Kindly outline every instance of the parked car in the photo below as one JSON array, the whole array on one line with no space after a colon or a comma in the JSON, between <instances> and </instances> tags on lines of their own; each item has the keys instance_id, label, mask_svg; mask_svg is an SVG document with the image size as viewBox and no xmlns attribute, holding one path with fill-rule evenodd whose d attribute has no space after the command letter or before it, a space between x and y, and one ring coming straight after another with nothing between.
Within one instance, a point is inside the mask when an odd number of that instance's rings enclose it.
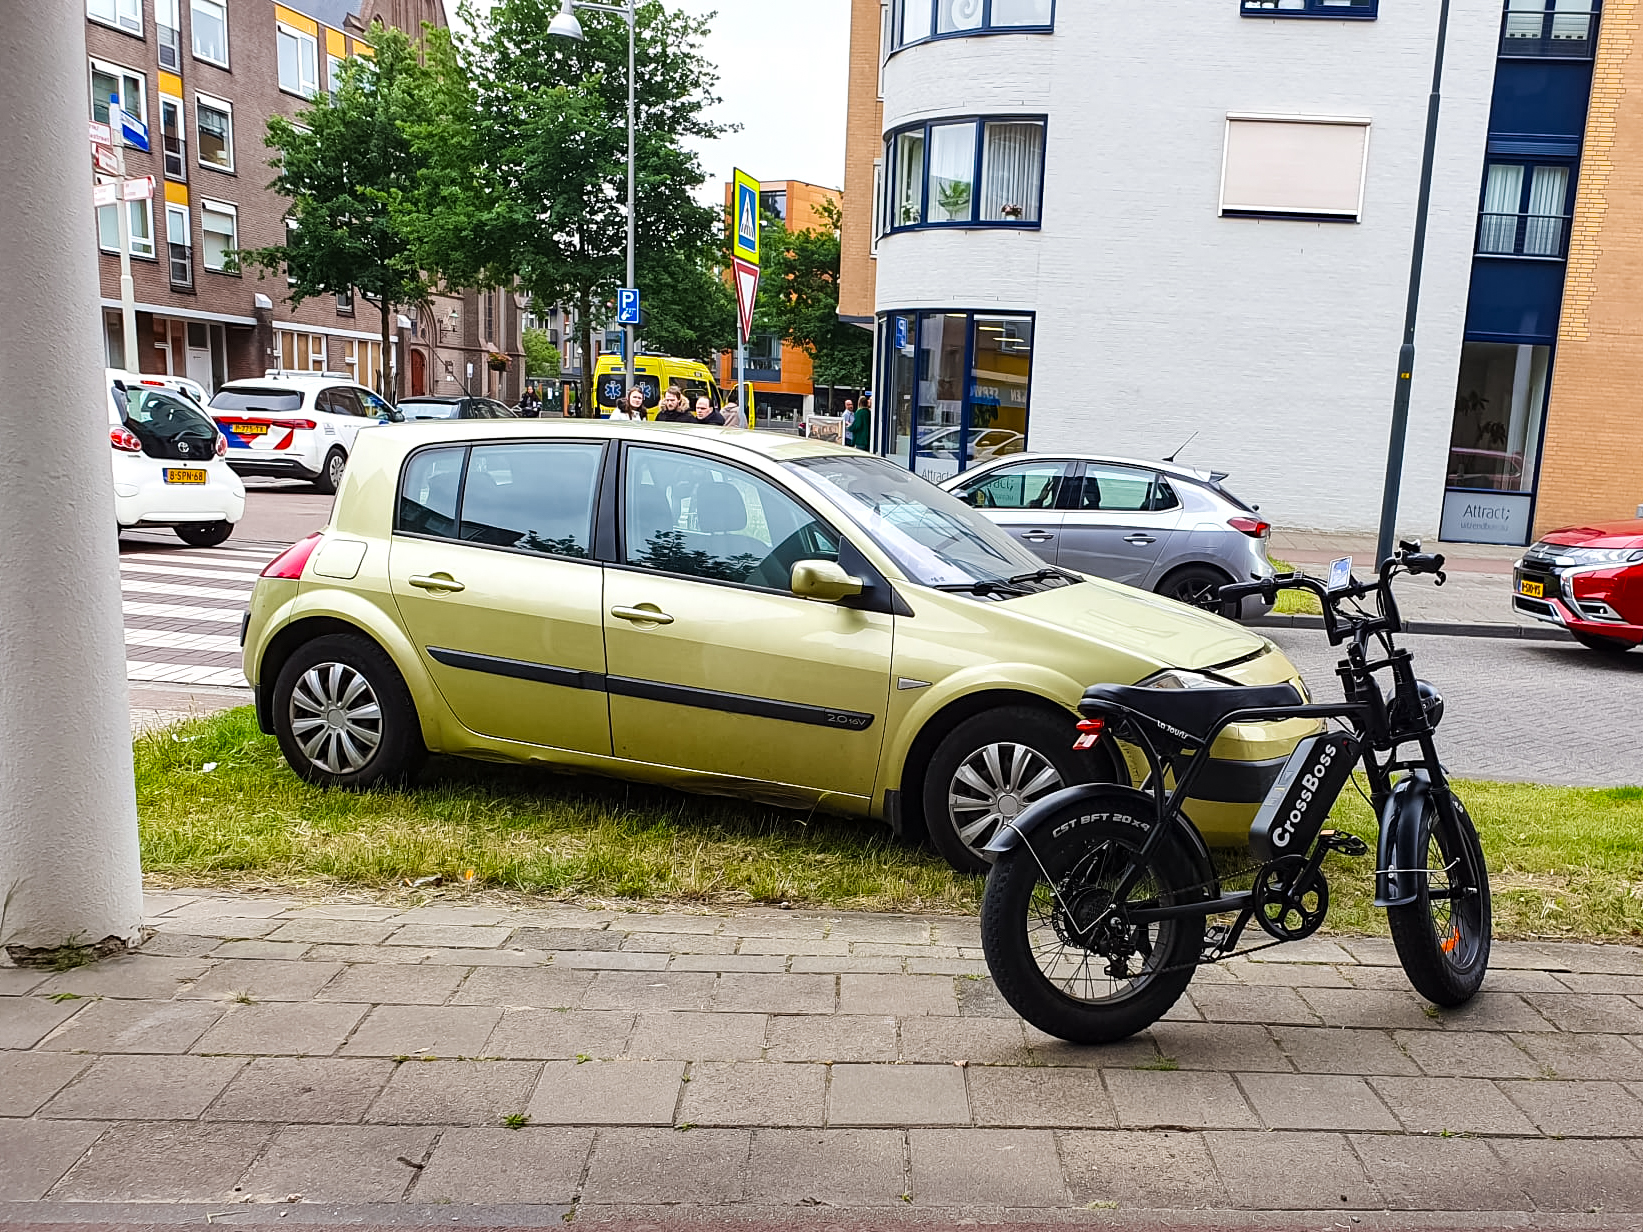
<instances>
[{"instance_id":1,"label":"parked car","mask_svg":"<svg viewBox=\"0 0 1643 1232\"><path fill-rule=\"evenodd\" d=\"M1621 654L1643 643L1643 519L1560 529L1544 536L1526 551L1513 570L1513 605L1517 612L1564 627L1584 646L1605 653Z\"/></svg>"},{"instance_id":2,"label":"parked car","mask_svg":"<svg viewBox=\"0 0 1643 1232\"><path fill-rule=\"evenodd\" d=\"M227 438L229 464L237 474L297 478L311 481L317 491L329 495L337 490L360 429L401 420L398 412L374 392L340 375L280 373L227 382L212 399L209 408Z\"/></svg>"},{"instance_id":3,"label":"parked car","mask_svg":"<svg viewBox=\"0 0 1643 1232\"><path fill-rule=\"evenodd\" d=\"M1222 584L1264 579L1275 574L1265 549L1271 526L1221 484L1226 475L1173 465L1094 455L1015 454L975 466L941 485L985 515L1050 564L1148 590L1213 611L1223 611L1217 593ZM1243 600L1237 615L1245 619L1266 614L1271 605L1254 597Z\"/></svg>"},{"instance_id":4,"label":"parked car","mask_svg":"<svg viewBox=\"0 0 1643 1232\"><path fill-rule=\"evenodd\" d=\"M447 397L428 395L401 399L396 408L406 421L433 421L457 419L511 419L520 417L518 411L492 399L475 396L459 396Z\"/></svg>"},{"instance_id":5,"label":"parked car","mask_svg":"<svg viewBox=\"0 0 1643 1232\"><path fill-rule=\"evenodd\" d=\"M244 485L224 461L227 444L214 423L198 406L178 393L144 384L128 383L131 374L110 369L105 372L115 500L115 519L120 530L151 527L171 528L186 545L201 547L215 546L227 540L245 511Z\"/></svg>"},{"instance_id":6,"label":"parked car","mask_svg":"<svg viewBox=\"0 0 1643 1232\"><path fill-rule=\"evenodd\" d=\"M409 775L428 752L532 763L887 820L899 833L926 832L955 868L983 869L980 850L1002 823L1057 787L1099 776L1130 782L1130 763L1107 744L1091 755L1073 753L1075 707L1086 685L1106 681L1184 688L1301 681L1272 642L1214 615L1048 566L972 509L904 468L845 447L779 434L587 420L519 420L393 427L361 435L327 527L276 558L253 591L243 654L259 717L299 776L324 786L361 787ZM1257 805L1309 722L1241 727L1216 743L1194 821L1224 841L1242 842Z\"/></svg>"},{"instance_id":7,"label":"parked car","mask_svg":"<svg viewBox=\"0 0 1643 1232\"><path fill-rule=\"evenodd\" d=\"M127 386L139 384L173 391L185 395L201 408L207 407L209 400L209 396L200 384L188 378L166 374L138 373L112 369Z\"/></svg>"}]
</instances>

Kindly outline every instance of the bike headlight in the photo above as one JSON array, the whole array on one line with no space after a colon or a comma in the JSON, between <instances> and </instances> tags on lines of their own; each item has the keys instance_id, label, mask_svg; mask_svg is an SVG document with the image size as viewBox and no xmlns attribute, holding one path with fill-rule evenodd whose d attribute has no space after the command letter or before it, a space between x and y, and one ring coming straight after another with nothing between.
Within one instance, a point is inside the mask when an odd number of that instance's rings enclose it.
<instances>
[{"instance_id":1,"label":"bike headlight","mask_svg":"<svg viewBox=\"0 0 1643 1232\"><path fill-rule=\"evenodd\" d=\"M1183 669L1169 668L1159 672L1139 682L1138 687L1146 688L1175 689L1217 688L1233 687L1232 683L1203 673Z\"/></svg>"}]
</instances>

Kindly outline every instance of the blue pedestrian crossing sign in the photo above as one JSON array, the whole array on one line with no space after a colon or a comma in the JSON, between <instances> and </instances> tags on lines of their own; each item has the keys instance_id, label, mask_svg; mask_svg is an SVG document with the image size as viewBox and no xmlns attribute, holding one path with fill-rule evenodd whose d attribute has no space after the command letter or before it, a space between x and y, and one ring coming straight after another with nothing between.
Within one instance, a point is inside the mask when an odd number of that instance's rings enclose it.
<instances>
[{"instance_id":1,"label":"blue pedestrian crossing sign","mask_svg":"<svg viewBox=\"0 0 1643 1232\"><path fill-rule=\"evenodd\" d=\"M640 293L637 288L620 288L617 293L617 324L622 325L641 325L641 308Z\"/></svg>"},{"instance_id":2,"label":"blue pedestrian crossing sign","mask_svg":"<svg viewBox=\"0 0 1643 1232\"><path fill-rule=\"evenodd\" d=\"M734 172L734 211L731 224L734 257L755 266L760 265L760 183L739 169Z\"/></svg>"}]
</instances>

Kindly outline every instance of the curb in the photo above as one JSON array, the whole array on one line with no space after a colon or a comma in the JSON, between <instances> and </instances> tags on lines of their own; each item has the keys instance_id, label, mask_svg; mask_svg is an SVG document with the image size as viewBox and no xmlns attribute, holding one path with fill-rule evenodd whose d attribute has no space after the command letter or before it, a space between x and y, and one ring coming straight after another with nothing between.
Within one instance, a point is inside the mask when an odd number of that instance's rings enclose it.
<instances>
[{"instance_id":1,"label":"curb","mask_svg":"<svg viewBox=\"0 0 1643 1232\"><path fill-rule=\"evenodd\" d=\"M1551 627L1523 626L1477 622L1452 622L1405 620L1404 634L1560 641L1570 638L1565 631ZM1323 629L1323 619L1319 616L1298 614L1294 615L1269 615L1242 622L1250 627Z\"/></svg>"}]
</instances>

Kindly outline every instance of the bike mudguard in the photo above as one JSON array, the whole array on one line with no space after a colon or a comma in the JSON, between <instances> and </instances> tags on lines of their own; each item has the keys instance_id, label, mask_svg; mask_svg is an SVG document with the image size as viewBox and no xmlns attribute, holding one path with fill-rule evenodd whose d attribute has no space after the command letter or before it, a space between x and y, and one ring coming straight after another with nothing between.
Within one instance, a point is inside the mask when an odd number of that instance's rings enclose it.
<instances>
[{"instance_id":1,"label":"bike mudguard","mask_svg":"<svg viewBox=\"0 0 1643 1232\"><path fill-rule=\"evenodd\" d=\"M1413 771L1395 785L1383 809L1379 829L1375 908L1404 906L1414 902L1424 884L1425 870L1425 840L1428 813L1433 807L1430 778L1422 771Z\"/></svg>"},{"instance_id":2,"label":"bike mudguard","mask_svg":"<svg viewBox=\"0 0 1643 1232\"><path fill-rule=\"evenodd\" d=\"M1150 793L1113 784L1095 783L1064 788L1038 800L1011 822L1006 822L982 851L995 858L1025 843L1030 847L1032 836L1044 827L1065 816L1067 810L1117 799L1130 806L1142 817L1152 817L1157 811L1156 800ZM1212 886L1211 895L1219 894L1209 849L1199 831L1185 817L1177 817L1174 826L1175 835L1189 855L1199 864L1201 878Z\"/></svg>"}]
</instances>

